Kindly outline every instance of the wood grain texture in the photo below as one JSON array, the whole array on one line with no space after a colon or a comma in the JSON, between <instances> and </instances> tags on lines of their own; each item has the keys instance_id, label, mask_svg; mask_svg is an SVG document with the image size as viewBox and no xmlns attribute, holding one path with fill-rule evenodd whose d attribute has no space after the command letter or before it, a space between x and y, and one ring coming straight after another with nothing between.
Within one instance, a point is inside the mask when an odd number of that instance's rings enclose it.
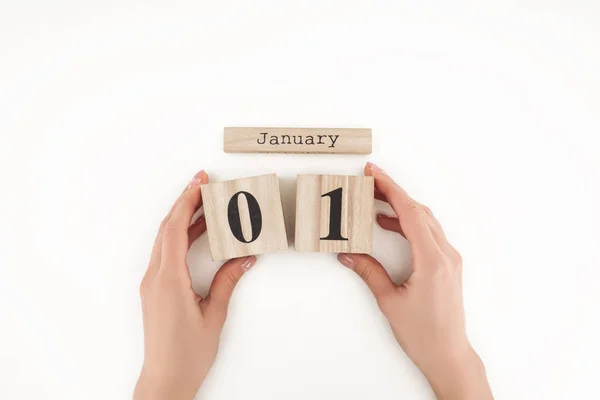
<instances>
[{"instance_id":1,"label":"wood grain texture","mask_svg":"<svg viewBox=\"0 0 600 400\"><path fill-rule=\"evenodd\" d=\"M352 176L317 175L298 175L297 180L295 245L296 251L320 252L371 253L372 247L374 204L374 177ZM330 225L331 197L322 195L342 187L341 228L341 235L349 240L322 240L330 234Z\"/></svg>"},{"instance_id":2,"label":"wood grain texture","mask_svg":"<svg viewBox=\"0 0 600 400\"><path fill-rule=\"evenodd\" d=\"M201 186L210 249L213 260L221 260L287 249L288 245L285 227L278 178L274 173L269 175L259 176L206 184ZM260 216L262 223L261 231L257 238L250 243L244 243L236 238L230 225L228 214L228 206L233 196L240 191L247 192L255 198L260 208L260 212L250 216L249 203L245 195L237 195L237 201L239 216L243 238L247 241L251 241L253 229L250 221Z\"/></svg>"},{"instance_id":3,"label":"wood grain texture","mask_svg":"<svg viewBox=\"0 0 600 400\"><path fill-rule=\"evenodd\" d=\"M343 154L370 154L372 150L372 134L371 129L339 128L287 128L265 127L225 127L224 132L224 152L229 153L320 153Z\"/></svg>"}]
</instances>

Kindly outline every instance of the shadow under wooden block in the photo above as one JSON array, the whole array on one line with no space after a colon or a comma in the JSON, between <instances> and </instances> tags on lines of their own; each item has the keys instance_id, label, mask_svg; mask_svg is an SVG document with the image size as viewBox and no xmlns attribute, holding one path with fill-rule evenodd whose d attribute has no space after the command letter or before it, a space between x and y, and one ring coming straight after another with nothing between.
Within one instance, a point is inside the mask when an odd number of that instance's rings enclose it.
<instances>
[{"instance_id":1,"label":"shadow under wooden block","mask_svg":"<svg viewBox=\"0 0 600 400\"><path fill-rule=\"evenodd\" d=\"M295 247L296 251L322 252L370 253L372 249L374 203L374 177L354 176L320 175L297 175Z\"/></svg>"},{"instance_id":2,"label":"shadow under wooden block","mask_svg":"<svg viewBox=\"0 0 600 400\"><path fill-rule=\"evenodd\" d=\"M213 260L221 260L287 249L288 245L285 227L278 179L275 174L267 175L206 184L201 186L203 202L210 248Z\"/></svg>"}]
</instances>

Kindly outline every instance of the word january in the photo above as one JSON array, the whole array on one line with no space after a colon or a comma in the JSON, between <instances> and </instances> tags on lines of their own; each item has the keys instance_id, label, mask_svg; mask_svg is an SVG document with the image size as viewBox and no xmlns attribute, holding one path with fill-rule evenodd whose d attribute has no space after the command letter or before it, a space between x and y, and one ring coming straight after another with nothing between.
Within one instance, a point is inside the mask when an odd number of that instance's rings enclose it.
<instances>
[{"instance_id":1,"label":"word january","mask_svg":"<svg viewBox=\"0 0 600 400\"><path fill-rule=\"evenodd\" d=\"M257 139L257 143L261 145L265 144L276 145L284 144L307 145L329 145L328 148L334 148L339 135L306 135L306 137L299 135L274 135L267 133L258 133L263 136ZM318 138L316 142L314 137ZM322 140L326 137L325 141Z\"/></svg>"}]
</instances>

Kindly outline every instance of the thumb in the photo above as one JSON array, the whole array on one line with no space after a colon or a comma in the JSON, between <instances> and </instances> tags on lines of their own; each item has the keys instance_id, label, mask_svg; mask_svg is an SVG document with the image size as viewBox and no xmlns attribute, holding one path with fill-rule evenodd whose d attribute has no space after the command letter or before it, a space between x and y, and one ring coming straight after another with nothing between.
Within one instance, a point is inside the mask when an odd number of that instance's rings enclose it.
<instances>
[{"instance_id":1,"label":"thumb","mask_svg":"<svg viewBox=\"0 0 600 400\"><path fill-rule=\"evenodd\" d=\"M353 254L342 253L338 254L338 261L358 274L362 278L374 295L378 302L386 295L394 291L397 287L393 282L384 267L374 258L365 254Z\"/></svg>"},{"instance_id":2,"label":"thumb","mask_svg":"<svg viewBox=\"0 0 600 400\"><path fill-rule=\"evenodd\" d=\"M256 260L256 256L250 256L232 259L223 264L217 272L213 280L207 296L203 301L207 314L213 314L206 318L216 317L224 322L227 312L228 304L234 289L243 274L255 264Z\"/></svg>"}]
</instances>

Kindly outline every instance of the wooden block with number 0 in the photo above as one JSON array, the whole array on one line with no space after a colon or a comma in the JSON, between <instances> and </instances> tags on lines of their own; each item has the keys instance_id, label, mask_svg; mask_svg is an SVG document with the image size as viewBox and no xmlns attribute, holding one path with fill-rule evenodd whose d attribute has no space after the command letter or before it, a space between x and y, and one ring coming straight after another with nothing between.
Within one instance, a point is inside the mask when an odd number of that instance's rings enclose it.
<instances>
[{"instance_id":1,"label":"wooden block with number 0","mask_svg":"<svg viewBox=\"0 0 600 400\"><path fill-rule=\"evenodd\" d=\"M354 176L314 175L299 175L297 179L295 245L296 251L322 252L370 253L372 249L374 203L374 177Z\"/></svg>"},{"instance_id":2,"label":"wooden block with number 0","mask_svg":"<svg viewBox=\"0 0 600 400\"><path fill-rule=\"evenodd\" d=\"M282 250L288 247L278 180L275 174L204 184L201 188L210 249L213 260L221 260Z\"/></svg>"}]
</instances>

